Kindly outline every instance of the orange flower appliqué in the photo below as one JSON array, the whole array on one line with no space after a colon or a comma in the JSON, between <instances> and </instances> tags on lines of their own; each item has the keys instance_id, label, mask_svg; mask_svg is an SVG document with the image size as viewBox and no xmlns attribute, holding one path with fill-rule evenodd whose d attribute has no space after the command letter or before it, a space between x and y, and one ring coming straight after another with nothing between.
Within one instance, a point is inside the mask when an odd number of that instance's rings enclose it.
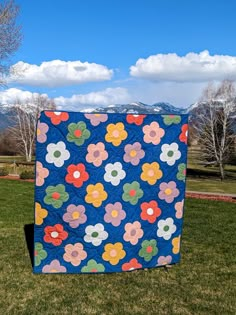
<instances>
[{"instance_id":1,"label":"orange flower appliqu\u00e9","mask_svg":"<svg viewBox=\"0 0 236 315\"><path fill-rule=\"evenodd\" d=\"M86 172L84 164L80 163L76 165L72 164L68 166L67 171L68 173L65 178L66 182L67 182L74 185L74 186L78 188L82 186L84 182L88 180L89 178L89 174Z\"/></svg>"},{"instance_id":2,"label":"orange flower appliqu\u00e9","mask_svg":"<svg viewBox=\"0 0 236 315\"><path fill-rule=\"evenodd\" d=\"M181 129L182 132L181 133L179 137L180 141L185 143L186 144L187 144L188 130L188 125L186 124L184 124Z\"/></svg>"},{"instance_id":3,"label":"orange flower appliqu\u00e9","mask_svg":"<svg viewBox=\"0 0 236 315\"><path fill-rule=\"evenodd\" d=\"M49 117L52 123L52 124L57 125L61 123L63 121L67 121L69 118L69 116L67 112L61 112L57 111L53 112L49 111L46 111L45 114L48 118Z\"/></svg>"},{"instance_id":4,"label":"orange flower appliqu\u00e9","mask_svg":"<svg viewBox=\"0 0 236 315\"><path fill-rule=\"evenodd\" d=\"M142 124L144 119L146 116L147 115L135 114L128 114L126 118L127 122L131 124L132 123L137 124L135 125L140 125Z\"/></svg>"},{"instance_id":5,"label":"orange flower appliqu\u00e9","mask_svg":"<svg viewBox=\"0 0 236 315\"><path fill-rule=\"evenodd\" d=\"M44 241L47 243L51 243L55 246L57 246L61 245L62 241L66 239L68 237L68 233L66 232L61 224L57 224L53 226L49 226L45 227L44 231L45 233L44 237Z\"/></svg>"},{"instance_id":6,"label":"orange flower appliqu\u00e9","mask_svg":"<svg viewBox=\"0 0 236 315\"><path fill-rule=\"evenodd\" d=\"M149 201L151 202L143 202L141 205L142 212L141 213L141 218L144 220L150 222L148 223L153 223L157 220L155 219L161 215L161 210L158 206L157 202L154 200Z\"/></svg>"},{"instance_id":7,"label":"orange flower appliqu\u00e9","mask_svg":"<svg viewBox=\"0 0 236 315\"><path fill-rule=\"evenodd\" d=\"M136 258L131 259L129 262L123 264L122 266L122 270L125 271L133 271L131 270L142 268L142 266L138 261Z\"/></svg>"}]
</instances>

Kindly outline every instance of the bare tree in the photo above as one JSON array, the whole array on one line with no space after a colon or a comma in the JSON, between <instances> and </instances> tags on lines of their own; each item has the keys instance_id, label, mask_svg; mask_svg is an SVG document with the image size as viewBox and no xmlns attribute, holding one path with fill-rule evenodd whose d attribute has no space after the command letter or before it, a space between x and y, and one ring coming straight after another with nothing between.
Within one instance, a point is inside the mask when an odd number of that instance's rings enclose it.
<instances>
[{"instance_id":1,"label":"bare tree","mask_svg":"<svg viewBox=\"0 0 236 315\"><path fill-rule=\"evenodd\" d=\"M17 23L17 19L19 12L19 7L15 4L14 0L8 0L0 4L0 86L4 85L6 76L9 71L9 58L16 52L19 47L22 38L21 31L21 27Z\"/></svg>"},{"instance_id":2,"label":"bare tree","mask_svg":"<svg viewBox=\"0 0 236 315\"><path fill-rule=\"evenodd\" d=\"M17 151L25 156L26 161L30 162L32 160L32 156L34 151L35 140L37 129L37 119L41 111L47 109L55 109L56 107L54 101L42 95L38 95L36 96L32 96L32 98L27 100L23 103L18 100L13 107L13 113L12 117L14 126L10 128L11 134L13 138L17 144Z\"/></svg>"},{"instance_id":3,"label":"bare tree","mask_svg":"<svg viewBox=\"0 0 236 315\"><path fill-rule=\"evenodd\" d=\"M201 154L200 159L205 162L213 162L219 166L221 180L223 180L225 176L224 168L225 164L229 161L232 147L235 136L232 127L235 122L234 116L236 112L236 92L234 83L232 81L224 80L217 88L213 84L209 84L203 93L201 101L204 106L204 111L202 111L194 125L201 147Z\"/></svg>"}]
</instances>

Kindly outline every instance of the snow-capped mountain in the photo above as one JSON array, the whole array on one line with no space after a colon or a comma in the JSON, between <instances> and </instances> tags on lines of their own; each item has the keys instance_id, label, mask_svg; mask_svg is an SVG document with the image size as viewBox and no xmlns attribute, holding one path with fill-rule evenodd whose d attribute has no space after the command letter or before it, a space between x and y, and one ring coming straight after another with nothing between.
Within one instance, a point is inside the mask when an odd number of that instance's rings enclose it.
<instances>
[{"instance_id":1,"label":"snow-capped mountain","mask_svg":"<svg viewBox=\"0 0 236 315\"><path fill-rule=\"evenodd\" d=\"M90 107L86 108L81 112L99 112L122 113L144 113L142 114L151 113L166 114L170 113L175 114L185 113L186 109L176 107L168 103L162 102L156 103L152 105L148 105L140 102L136 102L128 104L114 104L103 107L92 108ZM10 117L12 114L11 110L12 106L8 105L0 105L0 131L3 130L11 125L11 121ZM30 109L26 107L26 111Z\"/></svg>"},{"instance_id":2,"label":"snow-capped mountain","mask_svg":"<svg viewBox=\"0 0 236 315\"><path fill-rule=\"evenodd\" d=\"M139 102L132 102L134 103L126 104L109 105L106 107L99 107L94 109L94 112L99 112L120 113L140 113L144 114L151 113L165 114L169 113L176 114L184 113L187 109L179 108L178 108L168 103L161 102L153 104L154 105L149 105ZM83 111L86 112L86 109ZM90 107L90 111L91 113L91 109Z\"/></svg>"},{"instance_id":3,"label":"snow-capped mountain","mask_svg":"<svg viewBox=\"0 0 236 315\"><path fill-rule=\"evenodd\" d=\"M189 114L189 122L192 123L198 118L200 114L207 114L206 111L207 110L204 102L197 102L193 104L186 108L182 108L176 107L171 104L165 102L161 102L150 105L145 104L140 102L134 102L129 104L113 104L106 106L94 108L90 107L85 108L82 112L98 112L121 113L126 113L145 114L149 113L164 114ZM11 114L12 116L11 106L7 105L0 105L0 131L5 129L12 125ZM236 116L236 112L232 114L232 118ZM26 111L31 109L26 107Z\"/></svg>"}]
</instances>

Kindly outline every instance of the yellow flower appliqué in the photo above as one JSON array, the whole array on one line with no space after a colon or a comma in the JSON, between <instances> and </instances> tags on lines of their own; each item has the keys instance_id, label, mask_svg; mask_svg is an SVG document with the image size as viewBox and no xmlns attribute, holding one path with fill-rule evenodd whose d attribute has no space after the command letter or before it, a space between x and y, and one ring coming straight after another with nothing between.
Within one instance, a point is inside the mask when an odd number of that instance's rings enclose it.
<instances>
[{"instance_id":1,"label":"yellow flower appliqu\u00e9","mask_svg":"<svg viewBox=\"0 0 236 315\"><path fill-rule=\"evenodd\" d=\"M117 265L121 259L122 259L126 256L126 252L123 249L123 244L119 242L118 242L114 244L110 243L106 244L104 250L105 248L105 251L102 256L102 258L106 261L110 262L111 265Z\"/></svg>"},{"instance_id":2,"label":"yellow flower appliqu\u00e9","mask_svg":"<svg viewBox=\"0 0 236 315\"><path fill-rule=\"evenodd\" d=\"M119 122L115 124L109 124L107 127L107 134L105 135L105 139L107 142L111 142L114 146L119 146L123 140L125 140L127 137L127 133L124 128L124 124L120 122Z\"/></svg>"},{"instance_id":3,"label":"yellow flower appliqu\u00e9","mask_svg":"<svg viewBox=\"0 0 236 315\"><path fill-rule=\"evenodd\" d=\"M152 162L154 163L145 163L142 165L142 169L141 178L143 181L147 181L149 183L147 184L153 185L155 184L157 180L161 178L163 174L162 172L159 168L159 164L156 162Z\"/></svg>"},{"instance_id":4,"label":"yellow flower appliqu\u00e9","mask_svg":"<svg viewBox=\"0 0 236 315\"><path fill-rule=\"evenodd\" d=\"M43 223L43 219L47 217L48 213L48 211L42 208L40 204L36 202L35 205L35 224L37 225L41 225Z\"/></svg>"},{"instance_id":5,"label":"yellow flower appliqu\u00e9","mask_svg":"<svg viewBox=\"0 0 236 315\"><path fill-rule=\"evenodd\" d=\"M101 206L102 202L107 199L107 194L102 183L98 183L94 185L91 184L86 187L87 195L85 196L85 200L88 204L89 203L93 204L94 207L98 207Z\"/></svg>"},{"instance_id":6,"label":"yellow flower appliqu\u00e9","mask_svg":"<svg viewBox=\"0 0 236 315\"><path fill-rule=\"evenodd\" d=\"M172 243L173 246L172 251L174 254L178 254L180 250L180 235L177 237L173 238Z\"/></svg>"}]
</instances>

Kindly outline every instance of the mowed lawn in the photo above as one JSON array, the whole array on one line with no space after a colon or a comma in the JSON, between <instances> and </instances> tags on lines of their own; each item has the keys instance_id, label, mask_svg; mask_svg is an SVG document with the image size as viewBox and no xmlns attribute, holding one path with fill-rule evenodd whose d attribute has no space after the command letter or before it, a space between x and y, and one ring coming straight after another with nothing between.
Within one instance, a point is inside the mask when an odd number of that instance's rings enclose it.
<instances>
[{"instance_id":1,"label":"mowed lawn","mask_svg":"<svg viewBox=\"0 0 236 315\"><path fill-rule=\"evenodd\" d=\"M182 247L182 260L180 264L168 269L160 268L145 271L141 270L135 272L118 274L80 275L33 275L31 263L25 240L24 225L33 223L33 183L6 180L0 179L0 306L0 314L48 314L52 315L57 314L118 314L122 315L131 314L227 314L235 314L236 310L235 288L236 276L236 261L235 257L236 239L235 231L236 217L236 204L212 201L204 201L193 199L187 199L185 208L184 229Z\"/></svg>"}]
</instances>

